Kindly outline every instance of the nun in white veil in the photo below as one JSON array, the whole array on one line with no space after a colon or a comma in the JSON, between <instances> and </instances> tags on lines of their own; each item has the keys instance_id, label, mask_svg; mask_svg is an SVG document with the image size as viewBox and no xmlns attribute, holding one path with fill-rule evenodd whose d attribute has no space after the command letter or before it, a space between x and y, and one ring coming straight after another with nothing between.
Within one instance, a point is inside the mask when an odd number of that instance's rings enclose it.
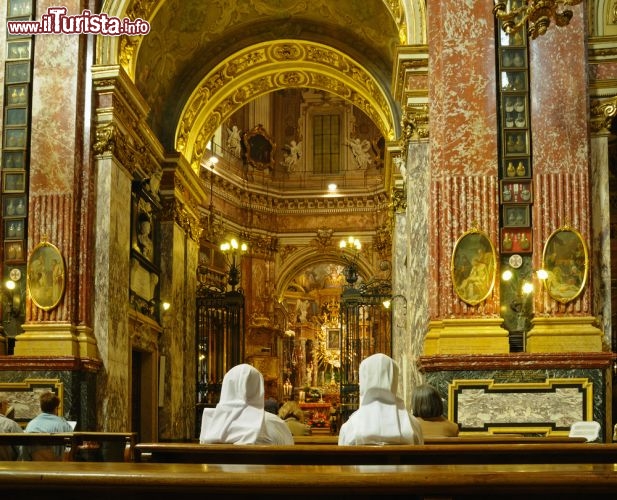
<instances>
[{"instance_id":1,"label":"nun in white veil","mask_svg":"<svg viewBox=\"0 0 617 500\"><path fill-rule=\"evenodd\" d=\"M224 377L221 390L220 400L215 409L207 408L203 411L200 439L200 443L259 444L294 445L294 440L292 435L284 421L277 416L264 410L264 384L262 374L249 364L240 364L229 370Z\"/></svg>"},{"instance_id":2,"label":"nun in white veil","mask_svg":"<svg viewBox=\"0 0 617 500\"><path fill-rule=\"evenodd\" d=\"M391 358L384 354L375 354L363 360L360 365L359 374L360 406L340 428L338 445L372 445L395 444L423 444L422 431L418 421L407 411L402 400L396 396L398 380L398 366Z\"/></svg>"}]
</instances>

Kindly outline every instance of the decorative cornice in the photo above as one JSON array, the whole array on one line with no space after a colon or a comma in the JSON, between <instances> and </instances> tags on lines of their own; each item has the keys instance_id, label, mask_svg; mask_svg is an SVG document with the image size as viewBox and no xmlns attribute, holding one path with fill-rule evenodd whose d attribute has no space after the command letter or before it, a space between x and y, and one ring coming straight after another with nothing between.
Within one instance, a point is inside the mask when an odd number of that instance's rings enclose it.
<instances>
[{"instance_id":1,"label":"decorative cornice","mask_svg":"<svg viewBox=\"0 0 617 500\"><path fill-rule=\"evenodd\" d=\"M47 373L55 371L68 371L97 372L102 366L102 362L99 360L84 358L57 356L19 356L12 355L8 356L0 356L0 371L18 371L22 372L43 371Z\"/></svg>"},{"instance_id":2,"label":"decorative cornice","mask_svg":"<svg viewBox=\"0 0 617 500\"><path fill-rule=\"evenodd\" d=\"M179 225L190 239L199 242L203 231L199 219L190 213L185 204L174 198L164 198L162 201L161 222L173 222Z\"/></svg>"},{"instance_id":3,"label":"decorative cornice","mask_svg":"<svg viewBox=\"0 0 617 500\"><path fill-rule=\"evenodd\" d=\"M445 355L423 356L419 358L419 365L422 372L449 371L512 370L547 368L574 369L580 368L595 369L610 369L617 355L610 353L577 353L569 352L567 353L556 353L538 354L520 353L497 355L474 355L470 354L456 355Z\"/></svg>"}]
</instances>

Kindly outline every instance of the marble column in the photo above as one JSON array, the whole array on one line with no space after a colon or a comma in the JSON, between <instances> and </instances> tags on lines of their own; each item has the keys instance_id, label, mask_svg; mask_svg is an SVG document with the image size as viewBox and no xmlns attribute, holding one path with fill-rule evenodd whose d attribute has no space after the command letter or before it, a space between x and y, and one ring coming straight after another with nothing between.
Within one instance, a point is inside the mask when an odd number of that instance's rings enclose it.
<instances>
[{"instance_id":1,"label":"marble column","mask_svg":"<svg viewBox=\"0 0 617 500\"><path fill-rule=\"evenodd\" d=\"M580 96L588 96L587 33L583 6L573 9L574 15L568 26L562 27L552 26L545 34L530 42L529 47L531 133L534 197L537 201L532 208L533 234L533 265L536 270L541 267L544 246L554 230L562 228L571 228L579 232L589 248L592 237L590 164L588 102ZM593 294L596 286L588 282L581 294L570 302L561 303L551 298L545 287L538 287L534 299L535 316L526 343L528 352L602 351L602 332L596 324ZM592 267L601 263L591 260ZM589 273L589 280L598 278Z\"/></svg>"},{"instance_id":2,"label":"marble column","mask_svg":"<svg viewBox=\"0 0 617 500\"><path fill-rule=\"evenodd\" d=\"M53 35L43 35L38 38L45 43L34 43L34 63L32 92L31 147L29 181L28 231L28 256L41 243L48 243L58 248L64 262L64 290L58 303L48 308L34 302L29 293L26 298L24 333L16 337L15 355L61 355L97 358L96 343L92 334L91 315L83 308L88 299L88 291L82 284L91 280L91 256L87 250L91 245L92 224L89 205L91 170L84 142L86 126L86 105L82 98L86 84L85 37L69 37ZM63 4L71 12L81 12L81 1L71 0ZM40 17L53 2L43 1L37 3L36 18Z\"/></svg>"},{"instance_id":3,"label":"marble column","mask_svg":"<svg viewBox=\"0 0 617 500\"><path fill-rule=\"evenodd\" d=\"M498 278L485 300L475 305L466 304L455 292L452 275L451 262L456 242L469 231L476 230L485 234L497 249L499 237L498 166L496 83L494 25L486 19L493 19L492 2L428 2L429 53L430 151L430 172L429 251L428 305L431 319L425 344L425 354L464 353L509 353L508 333L502 326Z\"/></svg>"}]
</instances>

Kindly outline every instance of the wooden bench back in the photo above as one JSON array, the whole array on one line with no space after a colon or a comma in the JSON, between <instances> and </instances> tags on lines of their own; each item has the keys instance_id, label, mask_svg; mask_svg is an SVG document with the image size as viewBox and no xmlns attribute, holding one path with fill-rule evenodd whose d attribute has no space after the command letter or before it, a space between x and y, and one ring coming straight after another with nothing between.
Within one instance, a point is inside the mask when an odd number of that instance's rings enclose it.
<instances>
[{"instance_id":1,"label":"wooden bench back","mask_svg":"<svg viewBox=\"0 0 617 500\"><path fill-rule=\"evenodd\" d=\"M421 464L482 464L486 463L501 464L592 463L617 463L617 444L554 443L550 444L525 443L521 444L453 444L364 446L301 445L283 446L255 445L233 445L219 444L205 445L189 443L138 443L135 447L135 461L167 463L248 464L340 465Z\"/></svg>"},{"instance_id":2,"label":"wooden bench back","mask_svg":"<svg viewBox=\"0 0 617 500\"><path fill-rule=\"evenodd\" d=\"M74 432L72 433L0 433L0 446L50 447L61 446L65 449L63 461L133 461L136 433L106 432Z\"/></svg>"},{"instance_id":3,"label":"wooden bench back","mask_svg":"<svg viewBox=\"0 0 617 500\"><path fill-rule=\"evenodd\" d=\"M523 466L517 464L453 465L390 465L368 466L312 465L223 465L140 463L53 462L44 467L32 462L0 463L0 490L4 498L85 498L89 500L107 500L111 498L139 500L151 500L155 498L171 498L175 500L193 500L197 498L280 498L334 500L345 498L436 498L467 499L476 498L578 500L582 498L613 498L617 489L617 473L613 464L551 464Z\"/></svg>"}]
</instances>

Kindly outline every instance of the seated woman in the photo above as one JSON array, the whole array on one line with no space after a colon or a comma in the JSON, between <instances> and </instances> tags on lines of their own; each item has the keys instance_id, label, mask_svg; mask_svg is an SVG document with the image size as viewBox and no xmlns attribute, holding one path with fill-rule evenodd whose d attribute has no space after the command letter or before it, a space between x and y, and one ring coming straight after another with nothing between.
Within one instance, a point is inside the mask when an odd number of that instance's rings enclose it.
<instances>
[{"instance_id":1,"label":"seated woman","mask_svg":"<svg viewBox=\"0 0 617 500\"><path fill-rule=\"evenodd\" d=\"M223 378L220 399L216 407L204 409L199 443L260 444L293 445L294 441L291 433L285 422L277 416L264 410L264 383L262 374L249 364L240 364L230 369Z\"/></svg>"},{"instance_id":2,"label":"seated woman","mask_svg":"<svg viewBox=\"0 0 617 500\"><path fill-rule=\"evenodd\" d=\"M412 408L414 416L416 416L421 425L424 437L454 437L458 436L459 428L457 424L449 420L443 416L443 402L437 390L431 384L423 384L414 388L412 395Z\"/></svg>"},{"instance_id":3,"label":"seated woman","mask_svg":"<svg viewBox=\"0 0 617 500\"><path fill-rule=\"evenodd\" d=\"M293 436L311 435L312 432L310 426L305 424L305 419L304 412L296 401L286 401L278 411L278 416L287 424Z\"/></svg>"},{"instance_id":4,"label":"seated woman","mask_svg":"<svg viewBox=\"0 0 617 500\"><path fill-rule=\"evenodd\" d=\"M392 359L384 354L375 354L363 360L360 365L359 372L360 406L341 427L338 441L338 445L406 444L423 444L422 430L416 419L408 413L403 402L396 394L398 383L398 366Z\"/></svg>"}]
</instances>

